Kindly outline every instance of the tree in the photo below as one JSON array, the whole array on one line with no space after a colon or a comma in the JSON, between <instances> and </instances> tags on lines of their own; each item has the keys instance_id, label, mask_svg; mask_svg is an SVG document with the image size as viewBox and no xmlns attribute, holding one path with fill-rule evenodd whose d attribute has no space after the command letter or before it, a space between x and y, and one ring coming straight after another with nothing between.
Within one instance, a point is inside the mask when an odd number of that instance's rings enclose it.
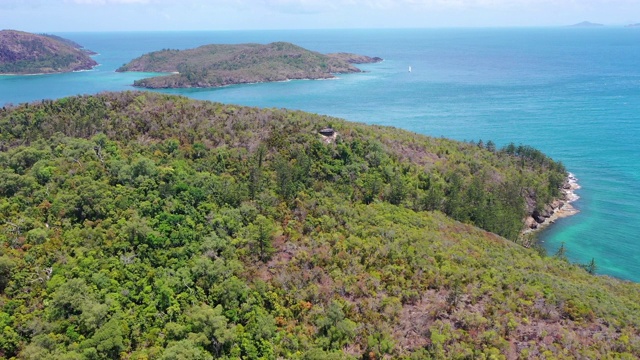
<instances>
[{"instance_id":1,"label":"tree","mask_svg":"<svg viewBox=\"0 0 640 360\"><path fill-rule=\"evenodd\" d=\"M290 163L282 156L278 156L274 163L274 167L276 174L276 192L286 201L291 200L296 191L295 187L294 178L294 170Z\"/></svg>"},{"instance_id":2,"label":"tree","mask_svg":"<svg viewBox=\"0 0 640 360\"><path fill-rule=\"evenodd\" d=\"M193 340L188 339L169 344L164 352L160 358L162 360L212 360L213 356L209 353L196 344Z\"/></svg>"},{"instance_id":3,"label":"tree","mask_svg":"<svg viewBox=\"0 0 640 360\"><path fill-rule=\"evenodd\" d=\"M378 198L383 187L383 182L381 176L376 172L365 174L362 184L363 200L365 204L369 204Z\"/></svg>"},{"instance_id":4,"label":"tree","mask_svg":"<svg viewBox=\"0 0 640 360\"><path fill-rule=\"evenodd\" d=\"M463 182L463 176L457 171L453 171L449 176L447 187L445 205L444 209L446 214L454 218L455 219L463 222L468 220L466 211L465 210L465 204Z\"/></svg>"},{"instance_id":5,"label":"tree","mask_svg":"<svg viewBox=\"0 0 640 360\"><path fill-rule=\"evenodd\" d=\"M564 260L567 260L565 244L562 241L561 245L554 255L554 257Z\"/></svg>"},{"instance_id":6,"label":"tree","mask_svg":"<svg viewBox=\"0 0 640 360\"><path fill-rule=\"evenodd\" d=\"M329 305L326 311L325 315L320 316L316 321L320 334L325 338L320 341L324 350L339 349L352 339L355 334L357 324L345 316L342 305L338 302L334 300Z\"/></svg>"},{"instance_id":7,"label":"tree","mask_svg":"<svg viewBox=\"0 0 640 360\"><path fill-rule=\"evenodd\" d=\"M262 190L263 168L263 163L265 159L266 155L266 148L264 144L260 144L257 149L252 161L250 165L249 176L249 186L248 184L250 198L254 200L259 192Z\"/></svg>"},{"instance_id":8,"label":"tree","mask_svg":"<svg viewBox=\"0 0 640 360\"><path fill-rule=\"evenodd\" d=\"M13 328L10 324L11 324L11 317L5 313L0 311L0 353L8 357L12 357L19 348L20 344L20 337Z\"/></svg>"},{"instance_id":9,"label":"tree","mask_svg":"<svg viewBox=\"0 0 640 360\"><path fill-rule=\"evenodd\" d=\"M274 235L274 231L275 226L273 222L262 215L258 215L253 223L250 227L251 241L250 245L253 253L258 255L259 259L264 263L268 260L275 250L272 245L272 240Z\"/></svg>"},{"instance_id":10,"label":"tree","mask_svg":"<svg viewBox=\"0 0 640 360\"><path fill-rule=\"evenodd\" d=\"M15 262L7 256L0 256L0 294L4 292L4 290L9 283L11 276L12 269L15 267Z\"/></svg>"},{"instance_id":11,"label":"tree","mask_svg":"<svg viewBox=\"0 0 640 360\"><path fill-rule=\"evenodd\" d=\"M595 275L597 270L597 266L595 260L595 258L592 258L592 259L589 263L584 266L585 270L590 274Z\"/></svg>"},{"instance_id":12,"label":"tree","mask_svg":"<svg viewBox=\"0 0 640 360\"><path fill-rule=\"evenodd\" d=\"M114 317L103 326L97 330L95 334L89 339L82 343L82 347L88 350L95 349L99 359L113 359L120 358L120 354L125 348L121 321L115 317Z\"/></svg>"},{"instance_id":13,"label":"tree","mask_svg":"<svg viewBox=\"0 0 640 360\"><path fill-rule=\"evenodd\" d=\"M445 200L445 186L443 181L441 178L434 175L429 175L428 188L426 188L426 195L425 193L421 200L423 206L425 210L431 211L438 210L442 210L443 204Z\"/></svg>"},{"instance_id":14,"label":"tree","mask_svg":"<svg viewBox=\"0 0 640 360\"><path fill-rule=\"evenodd\" d=\"M392 204L396 205L400 205L406 197L407 193L407 189L403 178L401 174L397 173L392 177L388 194L388 201Z\"/></svg>"},{"instance_id":15,"label":"tree","mask_svg":"<svg viewBox=\"0 0 640 360\"><path fill-rule=\"evenodd\" d=\"M53 294L51 300L52 309L57 317L67 317L73 315L80 315L84 306L86 301L89 301L90 290L85 281L79 278L74 278L63 283ZM64 281L64 279L60 279L56 274L51 282Z\"/></svg>"},{"instance_id":16,"label":"tree","mask_svg":"<svg viewBox=\"0 0 640 360\"><path fill-rule=\"evenodd\" d=\"M489 140L486 144L486 149L491 152L495 152L496 151L496 147L494 142L491 140Z\"/></svg>"},{"instance_id":17,"label":"tree","mask_svg":"<svg viewBox=\"0 0 640 360\"><path fill-rule=\"evenodd\" d=\"M200 304L190 308L187 313L188 323L190 326L190 338L198 344L212 351L218 358L235 338L234 327L229 325L226 317L222 315L223 309L221 304L213 308L206 304Z\"/></svg>"}]
</instances>

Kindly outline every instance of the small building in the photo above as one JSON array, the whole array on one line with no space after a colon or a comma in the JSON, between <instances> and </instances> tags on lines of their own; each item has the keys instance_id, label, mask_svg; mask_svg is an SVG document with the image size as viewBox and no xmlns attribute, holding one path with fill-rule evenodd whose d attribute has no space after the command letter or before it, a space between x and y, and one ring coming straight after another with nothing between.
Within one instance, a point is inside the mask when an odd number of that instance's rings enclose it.
<instances>
[{"instance_id":1,"label":"small building","mask_svg":"<svg viewBox=\"0 0 640 360\"><path fill-rule=\"evenodd\" d=\"M319 133L324 136L328 137L332 137L335 133L335 130L331 128L325 128L320 130L319 129Z\"/></svg>"}]
</instances>

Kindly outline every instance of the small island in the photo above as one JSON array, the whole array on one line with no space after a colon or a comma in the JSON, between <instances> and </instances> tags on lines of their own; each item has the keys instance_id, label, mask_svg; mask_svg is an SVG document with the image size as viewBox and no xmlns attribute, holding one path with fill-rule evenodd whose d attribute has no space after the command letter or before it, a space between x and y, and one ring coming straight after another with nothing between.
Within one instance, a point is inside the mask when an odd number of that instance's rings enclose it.
<instances>
[{"instance_id":1,"label":"small island","mask_svg":"<svg viewBox=\"0 0 640 360\"><path fill-rule=\"evenodd\" d=\"M640 23L632 23L634 24L629 24L624 27L632 28L635 28L640 27Z\"/></svg>"},{"instance_id":2,"label":"small island","mask_svg":"<svg viewBox=\"0 0 640 360\"><path fill-rule=\"evenodd\" d=\"M85 49L80 45L70 40L53 35L43 34L36 34L12 30L1 30L0 35L0 74L8 74L25 75L70 72L90 69L98 64L89 56L95 53Z\"/></svg>"},{"instance_id":3,"label":"small island","mask_svg":"<svg viewBox=\"0 0 640 360\"><path fill-rule=\"evenodd\" d=\"M603 24L595 23L587 21L584 21L576 24L570 25L567 27L582 28L586 28L601 27L605 26Z\"/></svg>"},{"instance_id":4,"label":"small island","mask_svg":"<svg viewBox=\"0 0 640 360\"><path fill-rule=\"evenodd\" d=\"M361 72L354 64L382 62L381 58L344 53L324 54L308 50L288 42L276 42L268 44L205 45L194 49L180 50L165 49L143 55L115 70L119 72L133 71L170 73L172 74L138 80L134 82L134 86L156 89L161 88L196 88L218 87L237 84L283 81L301 79L329 79L340 73L352 73Z\"/></svg>"}]
</instances>

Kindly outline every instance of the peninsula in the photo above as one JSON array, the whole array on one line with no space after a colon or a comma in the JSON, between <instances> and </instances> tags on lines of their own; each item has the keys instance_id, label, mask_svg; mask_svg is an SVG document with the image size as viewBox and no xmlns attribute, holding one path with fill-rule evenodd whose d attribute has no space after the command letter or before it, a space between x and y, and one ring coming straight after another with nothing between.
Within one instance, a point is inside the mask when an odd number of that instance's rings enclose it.
<instances>
[{"instance_id":1,"label":"peninsula","mask_svg":"<svg viewBox=\"0 0 640 360\"><path fill-rule=\"evenodd\" d=\"M36 74L70 72L90 69L98 64L89 56L95 53L85 49L80 45L70 40L53 35L31 33L12 30L1 30L0 35L0 74Z\"/></svg>"},{"instance_id":2,"label":"peninsula","mask_svg":"<svg viewBox=\"0 0 640 360\"><path fill-rule=\"evenodd\" d=\"M350 73L361 72L354 64L370 63L382 61L382 58L343 53L325 55L317 52L311 51L287 42L277 42L268 44L205 45L194 49L182 50L167 49L146 54L117 69L118 72L132 71L173 73L169 75L142 79L134 82L134 86L149 88L163 88L218 87L236 84L283 81L298 79L329 79L335 77L335 73Z\"/></svg>"},{"instance_id":3,"label":"peninsula","mask_svg":"<svg viewBox=\"0 0 640 360\"><path fill-rule=\"evenodd\" d=\"M640 359L640 285L597 275L595 260L585 265L569 263L564 246L554 257L521 245L518 236L529 206L539 211L562 194L567 173L563 166L530 146L510 144L498 150L493 143L467 143L421 135L395 128L354 123L331 117L284 109L264 109L200 101L154 92L124 92L70 97L0 108L0 359L328 359L579 359Z\"/></svg>"}]
</instances>

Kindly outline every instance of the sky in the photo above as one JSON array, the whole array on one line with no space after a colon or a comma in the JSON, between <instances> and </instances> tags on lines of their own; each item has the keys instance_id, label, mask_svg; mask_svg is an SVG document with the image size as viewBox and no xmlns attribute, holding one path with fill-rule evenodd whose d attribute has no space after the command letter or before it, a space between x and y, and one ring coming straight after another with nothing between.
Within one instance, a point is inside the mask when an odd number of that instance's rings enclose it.
<instances>
[{"instance_id":1,"label":"sky","mask_svg":"<svg viewBox=\"0 0 640 360\"><path fill-rule=\"evenodd\" d=\"M383 28L486 27L533 26L561 26L587 21L617 26L640 22L640 0L0 0L0 29L11 29L34 32L101 31L247 30L280 29Z\"/></svg>"}]
</instances>

